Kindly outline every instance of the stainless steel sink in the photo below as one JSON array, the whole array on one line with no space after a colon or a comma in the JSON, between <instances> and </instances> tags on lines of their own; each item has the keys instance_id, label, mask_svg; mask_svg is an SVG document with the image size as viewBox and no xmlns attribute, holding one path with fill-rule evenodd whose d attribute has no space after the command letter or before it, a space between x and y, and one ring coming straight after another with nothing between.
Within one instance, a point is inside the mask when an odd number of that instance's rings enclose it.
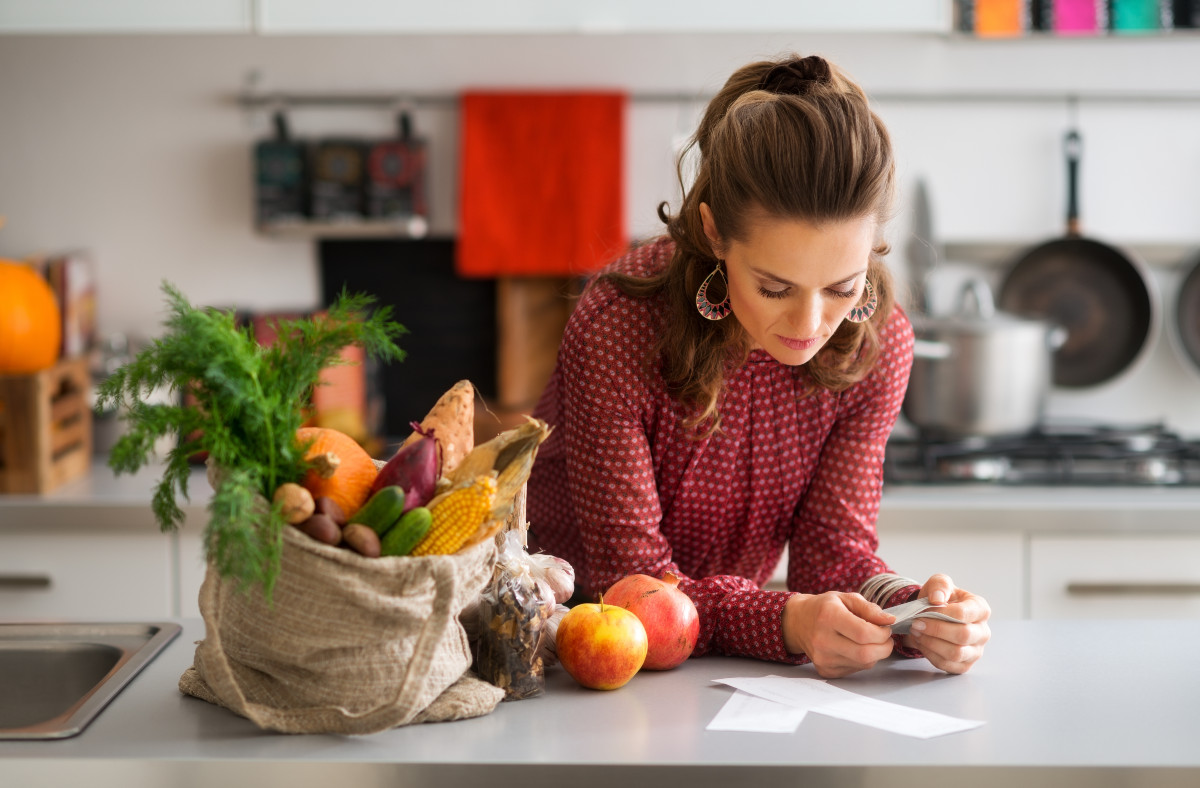
<instances>
[{"instance_id":1,"label":"stainless steel sink","mask_svg":"<svg viewBox=\"0 0 1200 788\"><path fill-rule=\"evenodd\" d=\"M171 623L77 623L36 622L0 624L0 739L44 739L65 738L79 734L96 716L182 629L179 625Z\"/></svg>"}]
</instances>

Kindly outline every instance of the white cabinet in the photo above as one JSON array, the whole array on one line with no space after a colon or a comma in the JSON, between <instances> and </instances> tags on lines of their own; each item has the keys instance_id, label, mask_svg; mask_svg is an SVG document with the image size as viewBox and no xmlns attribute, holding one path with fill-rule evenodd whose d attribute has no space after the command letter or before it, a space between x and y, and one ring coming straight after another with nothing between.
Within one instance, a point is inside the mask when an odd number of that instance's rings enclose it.
<instances>
[{"instance_id":1,"label":"white cabinet","mask_svg":"<svg viewBox=\"0 0 1200 788\"><path fill-rule=\"evenodd\" d=\"M178 565L178 579L180 615L185 618L200 618L200 613L198 601L200 587L206 571L203 542L203 523L196 523L195 527L187 526L178 533L179 558Z\"/></svg>"},{"instance_id":2,"label":"white cabinet","mask_svg":"<svg viewBox=\"0 0 1200 788\"><path fill-rule=\"evenodd\" d=\"M258 31L269 34L387 33L615 33L841 31L950 32L953 9L950 0L745 0L735 3L706 0L608 0L599 3L594 0L459 0L434 4L425 0L259 0Z\"/></svg>"},{"instance_id":3,"label":"white cabinet","mask_svg":"<svg viewBox=\"0 0 1200 788\"><path fill-rule=\"evenodd\" d=\"M878 554L895 572L922 583L935 573L947 574L959 586L985 598L995 618L1017 619L1026 617L1025 594L1027 579L1024 535L1018 531L966 532L890 530L881 522ZM785 549L779 565L765 588L772 590L786 590L787 554Z\"/></svg>"},{"instance_id":4,"label":"white cabinet","mask_svg":"<svg viewBox=\"0 0 1200 788\"><path fill-rule=\"evenodd\" d=\"M1200 536L1167 534L1129 536L1088 532L1052 535L1019 529L987 531L898 528L888 528L885 516L879 526L880 539L878 554L898 573L922 582L935 572L947 574L961 587L986 598L996 619L1043 618L1200 618ZM784 588L786 564L775 573L773 588Z\"/></svg>"},{"instance_id":5,"label":"white cabinet","mask_svg":"<svg viewBox=\"0 0 1200 788\"><path fill-rule=\"evenodd\" d=\"M974 532L967 530L952 532L888 531L885 523L881 523L878 553L896 573L912 578L922 583L935 573L947 574L958 586L986 599L992 611L992 617L1002 619L1019 619L1027 616L1024 601L1026 581L1023 534L1017 531L999 532Z\"/></svg>"},{"instance_id":6,"label":"white cabinet","mask_svg":"<svg viewBox=\"0 0 1200 788\"><path fill-rule=\"evenodd\" d=\"M0 0L0 33L159 33L180 32L203 33L250 33L253 28L253 0L102 0Z\"/></svg>"},{"instance_id":7,"label":"white cabinet","mask_svg":"<svg viewBox=\"0 0 1200 788\"><path fill-rule=\"evenodd\" d=\"M1031 539L1030 559L1031 573L1030 601L1032 618L1194 618L1200 616L1200 537L1171 535L1153 536L1078 535L1056 537L1034 535Z\"/></svg>"},{"instance_id":8,"label":"white cabinet","mask_svg":"<svg viewBox=\"0 0 1200 788\"><path fill-rule=\"evenodd\" d=\"M5 533L0 538L0 620L27 620L48 618L78 620L117 620L158 619L175 615L175 589L172 570L174 545L171 537L159 533L77 532L56 529L47 533Z\"/></svg>"}]
</instances>

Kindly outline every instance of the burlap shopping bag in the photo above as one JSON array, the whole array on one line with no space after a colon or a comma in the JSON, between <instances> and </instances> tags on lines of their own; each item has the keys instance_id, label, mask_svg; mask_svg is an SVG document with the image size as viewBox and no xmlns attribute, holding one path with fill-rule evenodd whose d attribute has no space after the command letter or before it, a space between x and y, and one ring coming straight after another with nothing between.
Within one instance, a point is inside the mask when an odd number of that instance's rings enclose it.
<instances>
[{"instance_id":1,"label":"burlap shopping bag","mask_svg":"<svg viewBox=\"0 0 1200 788\"><path fill-rule=\"evenodd\" d=\"M478 597L495 566L495 542L490 539L455 555L367 558L345 549L325 545L292 528L285 528L281 569L270 604L259 589L238 590L235 583L221 578L210 564L199 594L207 637L197 645L193 666L180 677L180 691L229 708L264 729L290 733L369 734L405 724L478 716L493 711L505 692L470 675L471 651L458 614Z\"/></svg>"}]
</instances>

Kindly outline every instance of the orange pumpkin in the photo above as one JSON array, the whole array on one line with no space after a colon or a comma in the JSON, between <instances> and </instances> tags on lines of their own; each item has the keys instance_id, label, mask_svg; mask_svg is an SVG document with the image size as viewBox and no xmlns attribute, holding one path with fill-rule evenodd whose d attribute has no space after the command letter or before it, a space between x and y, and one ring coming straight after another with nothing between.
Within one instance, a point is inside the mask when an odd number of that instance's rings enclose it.
<instances>
[{"instance_id":1,"label":"orange pumpkin","mask_svg":"<svg viewBox=\"0 0 1200 788\"><path fill-rule=\"evenodd\" d=\"M47 282L27 265L0 259L0 374L22 374L36 372L53 366L59 357L61 341L61 325L60 310L53 292Z\"/></svg>"},{"instance_id":2,"label":"orange pumpkin","mask_svg":"<svg viewBox=\"0 0 1200 788\"><path fill-rule=\"evenodd\" d=\"M297 431L297 442L301 444L312 441L305 455L307 461L322 457L323 462L316 468L310 470L302 481L302 485L311 492L314 498L325 496L334 500L347 516L353 516L366 501L378 471L371 457L354 439L342 432L330 428L306 427ZM336 461L328 462L328 455L336 456Z\"/></svg>"}]
</instances>

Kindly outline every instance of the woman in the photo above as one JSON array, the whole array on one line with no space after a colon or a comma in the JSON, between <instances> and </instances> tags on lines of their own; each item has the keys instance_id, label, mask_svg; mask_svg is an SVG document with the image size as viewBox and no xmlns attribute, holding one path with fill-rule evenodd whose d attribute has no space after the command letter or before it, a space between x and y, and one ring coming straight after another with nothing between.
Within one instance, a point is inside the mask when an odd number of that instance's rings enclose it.
<instances>
[{"instance_id":1,"label":"woman","mask_svg":"<svg viewBox=\"0 0 1200 788\"><path fill-rule=\"evenodd\" d=\"M630 573L675 574L700 613L701 631L696 653L716 652L793 663L812 662L821 676L834 677L871 667L894 650L887 607L922 595L965 623L920 620L899 645L907 655L923 655L945 672L964 673L978 659L989 636L987 603L938 574L921 584L895 576L875 553L884 446L901 406L912 359L912 327L897 307L880 237L894 194L894 164L888 134L859 87L828 62L816 56L752 63L734 73L708 107L694 138L700 154L696 177L675 217L658 208L668 233L619 259L590 284L563 336L557 366L535 413L556 428L541 450L527 489L533 545L570 561L589 597ZM789 549L788 592L761 590L787 545Z\"/></svg>"}]
</instances>

